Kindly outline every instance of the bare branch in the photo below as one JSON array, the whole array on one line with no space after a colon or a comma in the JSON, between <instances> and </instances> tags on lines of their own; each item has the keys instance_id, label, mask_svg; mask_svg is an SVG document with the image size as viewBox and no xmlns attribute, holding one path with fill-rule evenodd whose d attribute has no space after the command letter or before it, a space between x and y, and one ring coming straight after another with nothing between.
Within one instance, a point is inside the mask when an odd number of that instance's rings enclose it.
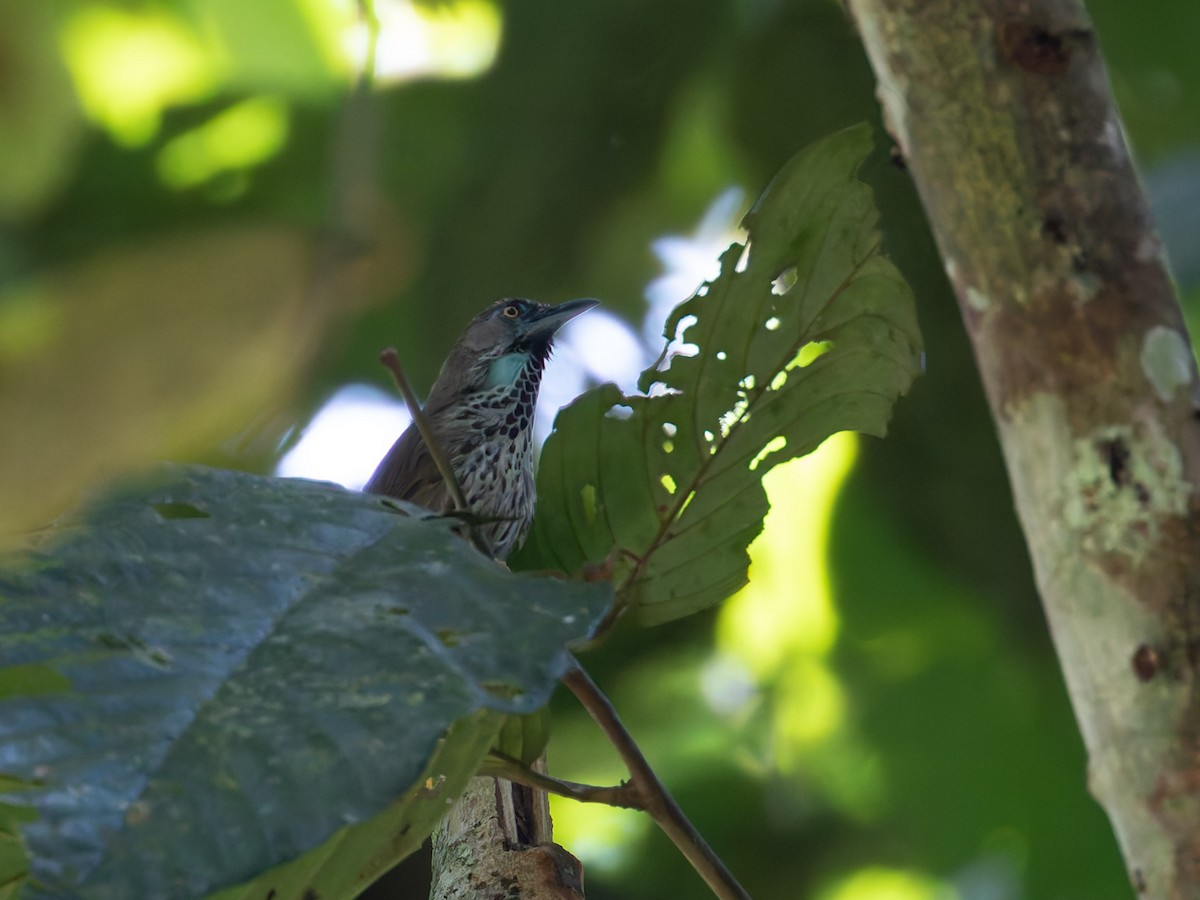
<instances>
[{"instance_id":1,"label":"bare branch","mask_svg":"<svg viewBox=\"0 0 1200 900\"><path fill-rule=\"evenodd\" d=\"M624 727L611 703L576 660L562 680L577 698L612 743L630 771L631 781L644 803L644 808L681 852L720 900L750 900L749 895L686 817L665 787L659 780L630 734Z\"/></svg>"}]
</instances>

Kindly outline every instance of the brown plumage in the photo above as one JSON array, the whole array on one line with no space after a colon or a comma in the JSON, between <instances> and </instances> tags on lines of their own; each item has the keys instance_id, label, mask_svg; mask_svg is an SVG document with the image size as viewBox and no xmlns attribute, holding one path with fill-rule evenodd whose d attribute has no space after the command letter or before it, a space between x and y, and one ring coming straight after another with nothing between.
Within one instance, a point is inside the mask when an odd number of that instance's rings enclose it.
<instances>
[{"instance_id":1,"label":"brown plumage","mask_svg":"<svg viewBox=\"0 0 1200 900\"><path fill-rule=\"evenodd\" d=\"M498 519L478 528L479 535L494 557L503 560L522 542L532 519L535 497L533 470L532 420L543 371L556 332L566 321L596 305L594 299L576 300L554 306L518 299L503 299L488 307L470 322L450 352L423 408L441 449L450 462L471 513ZM451 510L450 494L415 425L410 425L390 449L364 490L409 501L438 512Z\"/></svg>"}]
</instances>

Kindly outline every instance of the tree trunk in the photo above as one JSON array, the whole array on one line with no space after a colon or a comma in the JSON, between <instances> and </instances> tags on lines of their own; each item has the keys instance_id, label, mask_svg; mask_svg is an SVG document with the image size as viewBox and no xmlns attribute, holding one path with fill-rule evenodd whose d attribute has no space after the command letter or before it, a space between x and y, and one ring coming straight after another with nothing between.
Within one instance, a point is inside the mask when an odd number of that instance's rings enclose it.
<instances>
[{"instance_id":1,"label":"tree trunk","mask_svg":"<svg viewBox=\"0 0 1200 900\"><path fill-rule=\"evenodd\" d=\"M583 900L583 870L577 859L561 847L553 843L546 795L499 778L475 777L433 835L432 883L429 900L494 900L498 898L519 898L523 900ZM528 807L525 814L514 808L514 803ZM544 770L540 760L534 767Z\"/></svg>"},{"instance_id":2,"label":"tree trunk","mask_svg":"<svg viewBox=\"0 0 1200 900\"><path fill-rule=\"evenodd\" d=\"M848 0L878 80L878 95L932 223L971 340L999 433L1042 598L1090 760L1090 788L1113 822L1136 892L1152 898L1200 898L1200 404L1196 366L1164 257L1128 155L1092 25L1079 0Z\"/></svg>"}]
</instances>

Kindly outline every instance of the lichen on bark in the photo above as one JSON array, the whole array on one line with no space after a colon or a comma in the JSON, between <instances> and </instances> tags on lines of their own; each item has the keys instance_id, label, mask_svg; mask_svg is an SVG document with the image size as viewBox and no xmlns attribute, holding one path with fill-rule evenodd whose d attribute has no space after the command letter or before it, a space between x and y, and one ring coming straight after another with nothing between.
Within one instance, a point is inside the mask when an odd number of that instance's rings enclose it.
<instances>
[{"instance_id":1,"label":"lichen on bark","mask_svg":"<svg viewBox=\"0 0 1200 900\"><path fill-rule=\"evenodd\" d=\"M1090 787L1112 820L1137 894L1157 898L1200 898L1200 380L1166 262L1130 159L1093 28L1080 0L982 0L847 0L876 73L885 117L918 188L960 305L999 434L1035 574L1090 760Z\"/></svg>"}]
</instances>

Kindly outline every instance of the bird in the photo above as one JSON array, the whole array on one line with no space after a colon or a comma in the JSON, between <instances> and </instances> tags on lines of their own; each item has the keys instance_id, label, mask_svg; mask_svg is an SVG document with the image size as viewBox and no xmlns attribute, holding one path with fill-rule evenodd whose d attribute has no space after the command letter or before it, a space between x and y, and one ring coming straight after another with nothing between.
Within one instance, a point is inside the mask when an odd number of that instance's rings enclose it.
<instances>
[{"instance_id":1,"label":"bird","mask_svg":"<svg viewBox=\"0 0 1200 900\"><path fill-rule=\"evenodd\" d=\"M497 300L472 319L451 349L422 409L435 439L454 473L470 513L483 523L476 528L476 536L494 559L504 561L523 542L531 523L536 499L532 421L543 374L557 332L568 321L599 304L590 297L549 305L517 297ZM453 509L451 494L414 422L400 435L365 486L364 491L411 502L440 514Z\"/></svg>"}]
</instances>

